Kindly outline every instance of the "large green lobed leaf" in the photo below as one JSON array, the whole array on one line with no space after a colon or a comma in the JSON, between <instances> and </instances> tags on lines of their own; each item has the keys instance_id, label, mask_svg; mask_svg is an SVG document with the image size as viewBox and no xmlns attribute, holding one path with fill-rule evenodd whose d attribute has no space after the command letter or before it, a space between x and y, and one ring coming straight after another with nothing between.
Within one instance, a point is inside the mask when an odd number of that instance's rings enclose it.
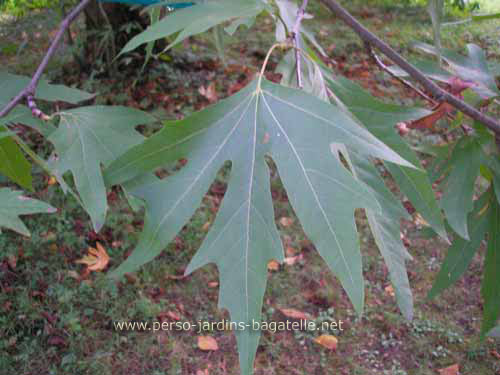
<instances>
[{"instance_id":1,"label":"large green lobed leaf","mask_svg":"<svg viewBox=\"0 0 500 375\"><path fill-rule=\"evenodd\" d=\"M188 157L188 164L176 174L156 183L138 187L132 192L146 201L146 216L144 229L137 247L127 260L114 272L115 277L133 271L159 254L194 213L220 168L229 160L232 164L228 189L211 230L187 269L187 274L208 263L216 263L220 276L220 307L229 309L232 321L248 323L260 320L263 294L265 290L268 260L283 260L282 245L275 225L269 181L269 172L265 157L270 156L275 162L291 203L306 233L328 265L341 281L357 311L362 312L364 297L361 257L353 213L355 208L362 207L381 213L381 207L373 193L347 170L338 157L331 154L331 143L341 144L363 156L377 157L411 167L408 163L337 108L301 91L273 84L264 79L261 84L256 80L237 94L183 120L166 124L161 131L113 162L104 174L108 185L122 183L183 157ZM248 329L236 332L243 374L251 374L260 332Z\"/></svg>"}]
</instances>

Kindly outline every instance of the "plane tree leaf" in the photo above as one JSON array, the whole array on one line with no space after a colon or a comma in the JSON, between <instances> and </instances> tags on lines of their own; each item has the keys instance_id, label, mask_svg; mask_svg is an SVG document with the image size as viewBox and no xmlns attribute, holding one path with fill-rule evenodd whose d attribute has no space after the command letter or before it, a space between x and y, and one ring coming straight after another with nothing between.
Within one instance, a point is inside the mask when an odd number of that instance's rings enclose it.
<instances>
[{"instance_id":1,"label":"plane tree leaf","mask_svg":"<svg viewBox=\"0 0 500 375\"><path fill-rule=\"evenodd\" d=\"M0 138L0 173L8 177L13 181L23 187L29 190L33 190L32 186L31 165L15 141L9 136ZM5 127L0 126L0 134L4 133L7 134L9 133Z\"/></svg>"},{"instance_id":2,"label":"plane tree leaf","mask_svg":"<svg viewBox=\"0 0 500 375\"><path fill-rule=\"evenodd\" d=\"M479 175L480 167L484 162L484 154L482 150L481 140L476 135L460 139L453 149L450 161L450 168L448 174L443 180L441 185L443 190L443 195L441 199L441 205L445 213L448 222L452 229L464 239L470 239L467 224L467 216L473 209L473 197L475 181Z\"/></svg>"},{"instance_id":3,"label":"plane tree leaf","mask_svg":"<svg viewBox=\"0 0 500 375\"><path fill-rule=\"evenodd\" d=\"M383 257L388 269L391 281L393 285L398 305L403 315L409 320L413 320L413 300L406 269L406 261L412 259L401 240L400 223L401 218L409 219L410 217L405 209L386 186L377 169L369 159L361 157L354 152L349 153L343 152L348 155L351 167L355 176L366 184L382 207L381 214L368 208L366 214L370 228L376 243Z\"/></svg>"},{"instance_id":4,"label":"plane tree leaf","mask_svg":"<svg viewBox=\"0 0 500 375\"><path fill-rule=\"evenodd\" d=\"M10 136L0 138L0 173L8 177L13 181L28 190L32 190L31 164L26 158L14 140ZM92 98L93 95L80 90L60 85L49 84L47 80L41 80L37 88L35 98L50 101L63 101L75 104L81 101ZM52 124L44 122L32 116L31 112L25 105L18 105L5 117L0 118L0 132L7 135L5 125L16 123L21 123L34 128L47 137L54 128ZM29 84L31 78L23 76L11 74L4 71L0 71L0 108L2 108L16 95Z\"/></svg>"},{"instance_id":5,"label":"plane tree leaf","mask_svg":"<svg viewBox=\"0 0 500 375\"><path fill-rule=\"evenodd\" d=\"M497 200L492 197L489 201L490 209L489 209L488 232L488 238L487 251L484 262L484 274L481 289L481 294L484 300L483 313L483 320L481 330L483 336L495 327L498 318L500 314L500 224L500 206Z\"/></svg>"},{"instance_id":6,"label":"plane tree leaf","mask_svg":"<svg viewBox=\"0 0 500 375\"><path fill-rule=\"evenodd\" d=\"M50 84L47 80L42 79L37 86L35 97L37 99L49 101L62 101L75 104L92 98L94 95L81 90L58 84ZM4 104L16 95L30 83L31 77L12 74L4 71L0 71L0 104Z\"/></svg>"},{"instance_id":7,"label":"plane tree leaf","mask_svg":"<svg viewBox=\"0 0 500 375\"><path fill-rule=\"evenodd\" d=\"M425 109L419 108L403 107L393 104L384 103L372 96L355 83L343 77L338 76L333 79L326 76L330 88L343 105L365 126L367 130L415 166L421 167L418 157L408 144L397 133L395 126L398 122L404 122L423 117L430 113ZM436 200L429 177L423 169L412 168L396 163L386 162L385 166L396 181L401 192L406 195L416 209L429 224L445 240L447 236L439 206Z\"/></svg>"},{"instance_id":8,"label":"plane tree leaf","mask_svg":"<svg viewBox=\"0 0 500 375\"><path fill-rule=\"evenodd\" d=\"M449 72L439 65L438 61L428 60L422 60L409 60L412 64L424 74L430 78L437 81L445 83L450 82L450 81L454 75ZM395 64L387 68L391 71L390 72L398 77L409 77L408 73Z\"/></svg>"},{"instance_id":9,"label":"plane tree leaf","mask_svg":"<svg viewBox=\"0 0 500 375\"><path fill-rule=\"evenodd\" d=\"M53 207L45 203L22 195L22 192L18 191L14 191L8 188L0 188L0 229L3 227L17 232L26 236L30 236L30 234L24 223L20 220L19 216L40 213L52 213L56 211Z\"/></svg>"},{"instance_id":10,"label":"plane tree leaf","mask_svg":"<svg viewBox=\"0 0 500 375\"><path fill-rule=\"evenodd\" d=\"M370 210L366 211L367 219L376 243L388 268L391 281L393 285L399 307L404 316L410 321L413 316L413 300L405 264L411 257L402 243L400 229L400 220L409 218L408 213L386 186L376 167L368 160L350 152L349 156L351 167L355 176L365 183L372 191L382 205L382 213L377 213ZM376 99L356 84L345 78L326 75L330 88L340 104L377 137L416 165L420 165L417 156L395 130L396 122L413 120L424 116L428 113L425 109L417 108L406 108L391 104L384 103ZM401 186L401 191L407 195L412 202L440 234L446 238L446 232L443 224L439 207L435 199L429 179L425 172L391 163L386 163L387 168Z\"/></svg>"},{"instance_id":11,"label":"plane tree leaf","mask_svg":"<svg viewBox=\"0 0 500 375\"><path fill-rule=\"evenodd\" d=\"M465 81L476 83L470 88L484 98L491 98L500 96L500 90L498 89L494 75L490 71L484 51L478 46L474 44L467 44L467 56L458 53L452 50L444 48L438 52L436 48L430 45L419 42L415 42L414 47L424 52L438 56L441 52L441 57L448 64L444 68Z\"/></svg>"},{"instance_id":12,"label":"plane tree leaf","mask_svg":"<svg viewBox=\"0 0 500 375\"><path fill-rule=\"evenodd\" d=\"M154 121L153 117L137 109L123 107L89 106L66 111L62 114L58 128L48 139L54 144L58 159L51 164L55 175L62 176L68 171L72 172L76 187L86 210L90 216L95 230L99 231L104 223L107 209L106 193L100 165L106 166L131 147L142 142L143 138L134 128L140 124L145 124Z\"/></svg>"},{"instance_id":13,"label":"plane tree leaf","mask_svg":"<svg viewBox=\"0 0 500 375\"><path fill-rule=\"evenodd\" d=\"M133 38L122 49L121 53L125 53L130 51L145 43L164 38L179 32L175 39L168 47L169 48L189 37L206 31L214 26L229 20L238 19L247 19L255 16L261 12L266 5L262 0L217 0L196 4L188 8L181 9L153 24L144 31Z\"/></svg>"},{"instance_id":14,"label":"plane tree leaf","mask_svg":"<svg viewBox=\"0 0 500 375\"><path fill-rule=\"evenodd\" d=\"M478 249L487 232L488 220L488 215L484 213L484 208L487 203L488 194L483 194L482 198L475 202L474 209L468 216L468 230L470 237L469 241L457 236L448 251L445 259L431 289L428 294L428 298L433 298L460 279L467 269Z\"/></svg>"},{"instance_id":15,"label":"plane tree leaf","mask_svg":"<svg viewBox=\"0 0 500 375\"><path fill-rule=\"evenodd\" d=\"M137 248L115 272L114 277L133 271L159 254L194 213L219 170L227 161L231 161L231 174L227 191L214 223L201 247L187 268L187 274L208 263L216 263L220 277L220 307L228 309L233 321L249 324L260 319L268 261L283 259L283 249L275 224L269 182L270 177L265 157L269 155L275 163L291 203L305 231L323 258L342 283L357 311L362 311L364 297L361 258L353 213L355 208L364 207L380 213L381 209L377 199L366 185L354 178L338 158L330 153L331 143L343 144L348 150L354 149L361 155L381 158L407 166L411 165L334 106L304 92L274 84L264 79L255 81L235 95L180 121L167 123L162 130L112 163L104 173L108 185L121 183L183 157L189 160L179 172L158 182L133 189L132 193L143 199L146 205L145 225ZM243 374L251 373L259 336L259 332L248 329L236 332Z\"/></svg>"}]
</instances>

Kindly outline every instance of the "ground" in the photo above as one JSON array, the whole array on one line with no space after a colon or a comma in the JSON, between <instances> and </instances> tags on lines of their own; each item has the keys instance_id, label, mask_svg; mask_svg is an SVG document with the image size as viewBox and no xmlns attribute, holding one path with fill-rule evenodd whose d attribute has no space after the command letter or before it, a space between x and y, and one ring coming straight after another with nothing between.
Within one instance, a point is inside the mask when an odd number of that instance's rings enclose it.
<instances>
[{"instance_id":1,"label":"ground","mask_svg":"<svg viewBox=\"0 0 500 375\"><path fill-rule=\"evenodd\" d=\"M133 213L118 188L109 193L110 211L107 224L99 234L93 233L87 215L70 196L66 196L40 171L35 169L36 196L60 209L57 214L25 219L33 237L25 238L6 232L0 238L0 367L1 374L101 374L105 375L236 374L238 366L235 339L231 333L218 331L203 333L217 339L218 351L202 351L197 346L197 332L120 332L114 329L113 321L220 321L228 316L217 309L218 289L216 267L205 267L188 277L182 277L185 268L204 237L223 197L229 170L222 170L196 214L171 245L155 260L119 283L109 281L103 273L93 273L83 281L79 276L84 268L76 263L96 241L104 246L111 258L110 269L120 263L132 250L142 227L143 213ZM256 374L430 375L447 366L458 364L461 374L493 375L500 373L500 341L491 339L480 342L479 332L482 303L480 296L482 248L463 279L437 298L429 301L426 297L449 245L434 237L415 220L401 223L406 243L413 259L407 263L415 302L415 319L408 323L398 311L383 261L375 245L362 212L357 212L357 222L360 233L366 282L366 306L362 318L356 315L340 285L305 236L290 206L277 174L273 172L272 187L276 218L290 263L271 268L263 307L264 321L282 321L286 319L283 309L290 308L311 315L317 322L343 320L345 330L328 332L338 338L337 351L330 350L314 342L319 332L263 332L256 360ZM224 65L216 53L210 34L193 38L152 64L141 76L136 62L111 76L102 75L98 65L82 76L71 64L71 46L66 46L49 69L49 76L59 81L99 93L97 103L125 104L152 111L160 117L179 118L210 103L199 89L214 84L217 97L221 98L239 89L257 71L272 40L273 22L262 16L249 33L240 31L233 37L225 37L227 51ZM427 105L417 96L374 66L353 33L321 7L313 3L310 9L317 19L309 25L318 32L318 39L328 52L335 71L359 82L377 96L393 103ZM412 40L431 41L431 26L423 8L391 6L389 1L365 2L358 0L349 5L355 16L406 56L415 56L408 43ZM47 45L49 32L57 26L56 14L43 11L17 21L0 15L0 64L13 72L30 74ZM486 50L493 69L500 70L500 21L490 21L480 24L467 24L444 28L444 43L447 47L459 49L469 42L477 43ZM51 151L35 135L26 134L43 157ZM426 135L410 133L412 143L424 139ZM78 44L77 25L73 30ZM148 134L155 129L142 129Z\"/></svg>"}]
</instances>

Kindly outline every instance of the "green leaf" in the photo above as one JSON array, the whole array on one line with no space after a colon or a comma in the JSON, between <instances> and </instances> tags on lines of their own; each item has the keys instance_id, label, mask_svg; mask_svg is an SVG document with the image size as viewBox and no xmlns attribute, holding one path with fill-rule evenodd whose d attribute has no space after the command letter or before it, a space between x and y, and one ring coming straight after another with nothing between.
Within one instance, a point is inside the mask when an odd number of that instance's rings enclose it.
<instances>
[{"instance_id":1,"label":"green leaf","mask_svg":"<svg viewBox=\"0 0 500 375\"><path fill-rule=\"evenodd\" d=\"M27 228L19 218L20 215L26 215L40 213L54 213L56 210L49 205L43 202L23 196L21 192L11 190L7 188L0 188L0 228L3 227L10 229L26 236L31 236Z\"/></svg>"},{"instance_id":2,"label":"green leaf","mask_svg":"<svg viewBox=\"0 0 500 375\"><path fill-rule=\"evenodd\" d=\"M265 3L261 0L218 0L195 5L189 8L181 9L157 22L148 27L145 31L132 38L125 46L119 54L122 54L130 51L145 43L164 38L179 32L176 38L167 48L168 49L190 36L204 32L216 25L237 18L245 18L253 17L260 13L265 7Z\"/></svg>"},{"instance_id":3,"label":"green leaf","mask_svg":"<svg viewBox=\"0 0 500 375\"><path fill-rule=\"evenodd\" d=\"M53 101L62 101L74 104L90 99L95 96L80 90L61 85L48 84L48 81L42 79L37 87L35 98L40 100ZM31 112L25 105L18 105L6 116L0 119L0 125L20 123L31 127L35 129L47 138L55 129L52 124L33 117ZM4 71L0 71L0 110L14 97L29 84L31 77L16 75L8 73Z\"/></svg>"},{"instance_id":4,"label":"green leaf","mask_svg":"<svg viewBox=\"0 0 500 375\"><path fill-rule=\"evenodd\" d=\"M355 83L345 78L339 76L329 80L329 87L347 109L375 136L396 152L414 165L420 167L420 163L416 154L397 132L394 126L398 123L413 120L427 115L431 112L421 108L402 107L397 105L383 103L372 96ZM439 206L436 200L428 175L425 171L406 167L396 163L385 163L385 165L397 183L400 189L408 198L416 209L429 224L445 240L447 236Z\"/></svg>"},{"instance_id":5,"label":"green leaf","mask_svg":"<svg viewBox=\"0 0 500 375\"><path fill-rule=\"evenodd\" d=\"M442 49L442 58L450 65L446 68L465 81L473 81L476 85L471 88L473 90L483 98L490 98L499 96L500 92L497 86L495 78L490 72L484 51L479 46L472 44L468 44L467 47L468 56L465 56L448 49ZM438 55L438 51L434 47L427 44L418 42L413 44L415 48L434 55Z\"/></svg>"},{"instance_id":6,"label":"green leaf","mask_svg":"<svg viewBox=\"0 0 500 375\"><path fill-rule=\"evenodd\" d=\"M54 145L59 158L52 166L55 174L61 176L68 171L72 172L76 186L86 210L90 214L95 231L99 231L104 223L107 209L106 192L101 171L101 165L107 166L115 159L131 147L140 143L144 138L134 130L135 126L152 122L154 118L147 114L135 109L123 107L89 106L91 107L82 107L62 113L58 129L48 138Z\"/></svg>"},{"instance_id":7,"label":"green leaf","mask_svg":"<svg viewBox=\"0 0 500 375\"><path fill-rule=\"evenodd\" d=\"M269 172L265 157L270 156L275 163L291 203L306 233L328 265L340 280L357 311L362 312L364 297L361 257L353 214L356 207L363 207L381 213L380 205L369 189L357 180L330 151L332 143L342 144L364 156L377 157L410 166L408 163L337 108L301 91L276 85L263 79L261 83L255 81L235 95L180 121L167 123L162 130L115 161L106 171L107 184L121 183L186 156L189 162L178 173L154 184L139 187L132 192L146 201L146 215L144 229L137 248L115 272L114 277L133 271L159 254L194 213L219 170L229 159L232 164L228 188L212 228L187 269L187 274L208 263L217 263L220 277L220 307L229 309L232 321L247 323L260 320L268 263L272 259L283 260L283 249L275 224L269 180ZM260 332L247 329L236 333L243 375L251 373Z\"/></svg>"},{"instance_id":8,"label":"green leaf","mask_svg":"<svg viewBox=\"0 0 500 375\"><path fill-rule=\"evenodd\" d=\"M488 237L488 242L487 253L484 262L484 273L481 291L484 302L483 311L483 321L481 329L481 333L483 336L494 327L499 316L500 312L500 222L500 206L496 199L491 199L490 201Z\"/></svg>"},{"instance_id":9,"label":"green leaf","mask_svg":"<svg viewBox=\"0 0 500 375\"><path fill-rule=\"evenodd\" d=\"M94 95L81 90L57 84L50 84L47 80L41 79L38 85L35 96L36 99L51 101L62 101L74 104L91 99ZM8 73L4 71L0 71L0 104L5 103L15 96L29 84L32 78Z\"/></svg>"},{"instance_id":10,"label":"green leaf","mask_svg":"<svg viewBox=\"0 0 500 375\"><path fill-rule=\"evenodd\" d=\"M488 229L488 215L483 212L488 200L492 195L484 193L481 199L477 200L473 211L468 216L468 226L470 237L470 241L465 240L457 236L449 249L445 259L442 264L440 271L429 293L427 298L433 298L460 279L467 269L478 249Z\"/></svg>"},{"instance_id":11,"label":"green leaf","mask_svg":"<svg viewBox=\"0 0 500 375\"><path fill-rule=\"evenodd\" d=\"M224 28L224 29L229 35L233 35L239 27L243 25L244 26L248 29L252 27L255 22L256 18L257 17L253 16L251 17L241 17L236 19L229 24L230 25Z\"/></svg>"},{"instance_id":12,"label":"green leaf","mask_svg":"<svg viewBox=\"0 0 500 375\"><path fill-rule=\"evenodd\" d=\"M449 175L442 183L443 195L441 199L441 205L444 211L449 224L454 231L464 239L470 239L467 226L467 216L473 209L473 199L474 185L480 170L480 166L484 160L480 142L476 137L471 136L462 139L456 144L452 152Z\"/></svg>"},{"instance_id":13,"label":"green leaf","mask_svg":"<svg viewBox=\"0 0 500 375\"><path fill-rule=\"evenodd\" d=\"M442 68L436 61L426 60L409 60L415 67L428 77L437 81L445 83L449 82L454 75ZM397 65L393 65L389 67L390 72L398 77L409 77L409 74L398 66Z\"/></svg>"},{"instance_id":14,"label":"green leaf","mask_svg":"<svg viewBox=\"0 0 500 375\"><path fill-rule=\"evenodd\" d=\"M0 140L0 173L3 174L21 186L29 190L33 190L32 184L31 165L15 141L10 137L2 137ZM0 125L0 134L9 132L5 127L1 126Z\"/></svg>"}]
</instances>

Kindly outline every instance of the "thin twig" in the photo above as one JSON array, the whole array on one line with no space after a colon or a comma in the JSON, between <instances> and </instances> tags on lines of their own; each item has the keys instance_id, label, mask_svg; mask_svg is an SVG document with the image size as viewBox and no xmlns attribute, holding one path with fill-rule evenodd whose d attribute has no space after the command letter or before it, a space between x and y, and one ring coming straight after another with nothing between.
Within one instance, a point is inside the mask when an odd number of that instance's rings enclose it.
<instances>
[{"instance_id":1,"label":"thin twig","mask_svg":"<svg viewBox=\"0 0 500 375\"><path fill-rule=\"evenodd\" d=\"M478 121L484 124L496 134L500 136L500 122L489 116L482 113L458 98L442 89L436 84L429 79L421 72L400 55L387 44L367 29L359 22L335 0L319 0L326 6L360 36L363 41L372 45L378 49L397 65L423 86L433 97L438 102L446 102L473 119Z\"/></svg>"},{"instance_id":2,"label":"thin twig","mask_svg":"<svg viewBox=\"0 0 500 375\"><path fill-rule=\"evenodd\" d=\"M369 55L372 59L382 70L386 72L392 77L398 80L403 84L415 92L424 99L434 106L436 105L436 102L421 90L413 85L412 83L406 80L402 77L395 74L389 68L376 53L372 47L370 43L365 43L365 46Z\"/></svg>"},{"instance_id":3,"label":"thin twig","mask_svg":"<svg viewBox=\"0 0 500 375\"><path fill-rule=\"evenodd\" d=\"M19 94L8 103L0 113L0 118L5 116L24 99L27 99L32 111L33 116L43 118L39 116L45 115L37 107L34 98L37 86L45 69L58 47L65 32L70 25L83 10L92 0L82 0L66 17L61 23L57 32L46 54L41 62L27 87L22 90Z\"/></svg>"},{"instance_id":4,"label":"thin twig","mask_svg":"<svg viewBox=\"0 0 500 375\"><path fill-rule=\"evenodd\" d=\"M296 20L294 26L292 30L292 35L293 41L295 48L296 66L297 70L297 83L299 88L302 88L301 65L300 47L299 43L300 33L300 26L303 19L305 15L305 10L308 4L308 0L303 0L302 6L298 9L297 14Z\"/></svg>"}]
</instances>

